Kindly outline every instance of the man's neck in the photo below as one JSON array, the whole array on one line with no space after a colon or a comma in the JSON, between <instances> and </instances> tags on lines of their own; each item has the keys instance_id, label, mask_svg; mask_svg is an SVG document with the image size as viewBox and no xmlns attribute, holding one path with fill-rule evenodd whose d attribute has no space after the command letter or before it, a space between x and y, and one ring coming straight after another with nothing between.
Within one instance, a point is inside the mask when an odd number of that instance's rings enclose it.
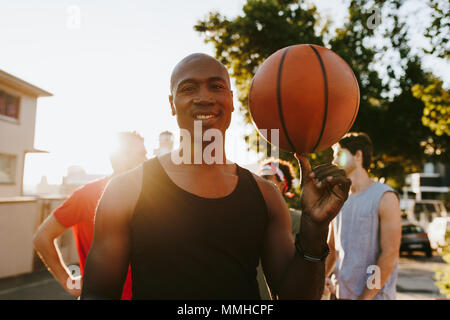
<instances>
[{"instance_id":1,"label":"man's neck","mask_svg":"<svg viewBox=\"0 0 450 320\"><path fill-rule=\"evenodd\" d=\"M195 159L192 152L190 160L182 157L180 155L182 150L178 149L173 151L169 154L162 156L166 159L160 159L165 162L168 161L169 165L168 169L178 171L176 168L183 170L196 171L200 170L202 172L212 172L217 171L230 170L230 166L234 165L234 163L226 158L225 150L222 150L222 154L223 156L219 158L215 158L216 161L212 163L207 163L203 157L202 157L201 161L195 161L199 159ZM177 158L177 161L173 161L173 157ZM178 162L181 160L181 163ZM183 160L179 159L183 158Z\"/></svg>"},{"instance_id":2,"label":"man's neck","mask_svg":"<svg viewBox=\"0 0 450 320\"><path fill-rule=\"evenodd\" d=\"M225 136L222 142L215 145L208 141L204 141L200 144L196 144L193 140L191 143L191 160L190 164L195 164L195 168L200 168L206 170L212 170L221 169L228 164L233 164L226 159L225 142ZM200 153L202 154L195 154Z\"/></svg>"},{"instance_id":3,"label":"man's neck","mask_svg":"<svg viewBox=\"0 0 450 320\"><path fill-rule=\"evenodd\" d=\"M363 192L369 188L373 183L373 182L370 178L366 170L362 168L358 168L354 170L349 174L348 178L350 178L352 182L351 187L351 194L358 194Z\"/></svg>"}]
</instances>

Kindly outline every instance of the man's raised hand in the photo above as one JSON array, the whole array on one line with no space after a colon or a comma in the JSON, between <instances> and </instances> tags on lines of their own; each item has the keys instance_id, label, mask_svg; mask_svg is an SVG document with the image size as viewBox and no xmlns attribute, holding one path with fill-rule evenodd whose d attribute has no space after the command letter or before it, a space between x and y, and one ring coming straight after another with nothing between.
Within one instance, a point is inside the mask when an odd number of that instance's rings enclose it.
<instances>
[{"instance_id":1,"label":"man's raised hand","mask_svg":"<svg viewBox=\"0 0 450 320\"><path fill-rule=\"evenodd\" d=\"M301 204L303 213L308 215L313 222L320 226L327 226L336 216L346 200L347 200L351 184L351 180L345 177L345 170L340 169L336 166L331 164L321 165L312 170L311 166L308 160L304 155L300 155L296 153L295 156L299 162L301 169L301 183L302 187L301 196Z\"/></svg>"}]
</instances>

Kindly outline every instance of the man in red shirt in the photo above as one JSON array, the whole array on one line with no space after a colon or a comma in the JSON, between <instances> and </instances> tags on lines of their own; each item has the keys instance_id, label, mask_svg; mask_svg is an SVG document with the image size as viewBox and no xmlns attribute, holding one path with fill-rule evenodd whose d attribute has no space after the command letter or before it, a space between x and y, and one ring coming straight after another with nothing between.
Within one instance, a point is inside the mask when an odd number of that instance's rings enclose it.
<instances>
[{"instance_id":1,"label":"man in red shirt","mask_svg":"<svg viewBox=\"0 0 450 320\"><path fill-rule=\"evenodd\" d=\"M87 256L93 240L94 226L94 217L98 203L108 182L111 178L136 167L146 160L146 151L143 138L135 132L122 132L117 135L118 149L109 157L114 172L111 176L89 183L78 189L42 223L34 237L34 246L39 255L55 278L67 292L76 297L81 295L81 278L75 278L64 262L55 240L69 228L72 227L80 264L81 277L84 275L84 268ZM122 300L130 300L132 295L131 284L131 273L129 268L126 281L123 288ZM80 285L73 285L75 281L79 281Z\"/></svg>"}]
</instances>

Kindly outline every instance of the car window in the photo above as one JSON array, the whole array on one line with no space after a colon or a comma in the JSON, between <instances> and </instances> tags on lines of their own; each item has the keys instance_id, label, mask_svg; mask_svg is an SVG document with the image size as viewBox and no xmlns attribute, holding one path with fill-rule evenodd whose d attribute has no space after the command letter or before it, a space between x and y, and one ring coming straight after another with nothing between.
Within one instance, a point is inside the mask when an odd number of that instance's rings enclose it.
<instances>
[{"instance_id":1,"label":"car window","mask_svg":"<svg viewBox=\"0 0 450 320\"><path fill-rule=\"evenodd\" d=\"M427 222L429 223L433 221L436 218L440 216L440 213L437 206L433 203L415 203L414 210L414 215L417 221Z\"/></svg>"},{"instance_id":2,"label":"car window","mask_svg":"<svg viewBox=\"0 0 450 320\"><path fill-rule=\"evenodd\" d=\"M439 216L441 217L445 217L446 216L445 214L446 210L444 204L440 202L438 203L437 204L437 208L439 212Z\"/></svg>"},{"instance_id":3,"label":"car window","mask_svg":"<svg viewBox=\"0 0 450 320\"><path fill-rule=\"evenodd\" d=\"M425 209L422 203L416 203L414 207L414 214L417 221L420 221L421 219L421 213L424 213L425 211Z\"/></svg>"},{"instance_id":4,"label":"car window","mask_svg":"<svg viewBox=\"0 0 450 320\"><path fill-rule=\"evenodd\" d=\"M424 231L425 230L420 227L415 225L404 225L406 226L402 226L402 234L408 234L423 233Z\"/></svg>"},{"instance_id":5,"label":"car window","mask_svg":"<svg viewBox=\"0 0 450 320\"><path fill-rule=\"evenodd\" d=\"M414 208L414 213L420 213L425 211L424 204L422 203L415 203Z\"/></svg>"}]
</instances>

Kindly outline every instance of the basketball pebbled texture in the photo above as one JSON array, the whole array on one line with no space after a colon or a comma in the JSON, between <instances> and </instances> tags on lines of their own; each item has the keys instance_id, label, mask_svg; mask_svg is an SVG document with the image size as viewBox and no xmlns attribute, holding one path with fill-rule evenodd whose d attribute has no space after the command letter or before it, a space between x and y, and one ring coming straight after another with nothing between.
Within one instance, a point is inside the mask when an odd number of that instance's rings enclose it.
<instances>
[{"instance_id":1,"label":"basketball pebbled texture","mask_svg":"<svg viewBox=\"0 0 450 320\"><path fill-rule=\"evenodd\" d=\"M261 135L270 142L270 138L261 129L279 129L279 147L283 150L300 153L309 153L324 150L340 140L350 129L354 122L359 108L360 95L357 80L352 70L342 58L329 49L317 45L301 44L280 49L263 62L253 78L249 94L249 108L253 121Z\"/></svg>"}]
</instances>

